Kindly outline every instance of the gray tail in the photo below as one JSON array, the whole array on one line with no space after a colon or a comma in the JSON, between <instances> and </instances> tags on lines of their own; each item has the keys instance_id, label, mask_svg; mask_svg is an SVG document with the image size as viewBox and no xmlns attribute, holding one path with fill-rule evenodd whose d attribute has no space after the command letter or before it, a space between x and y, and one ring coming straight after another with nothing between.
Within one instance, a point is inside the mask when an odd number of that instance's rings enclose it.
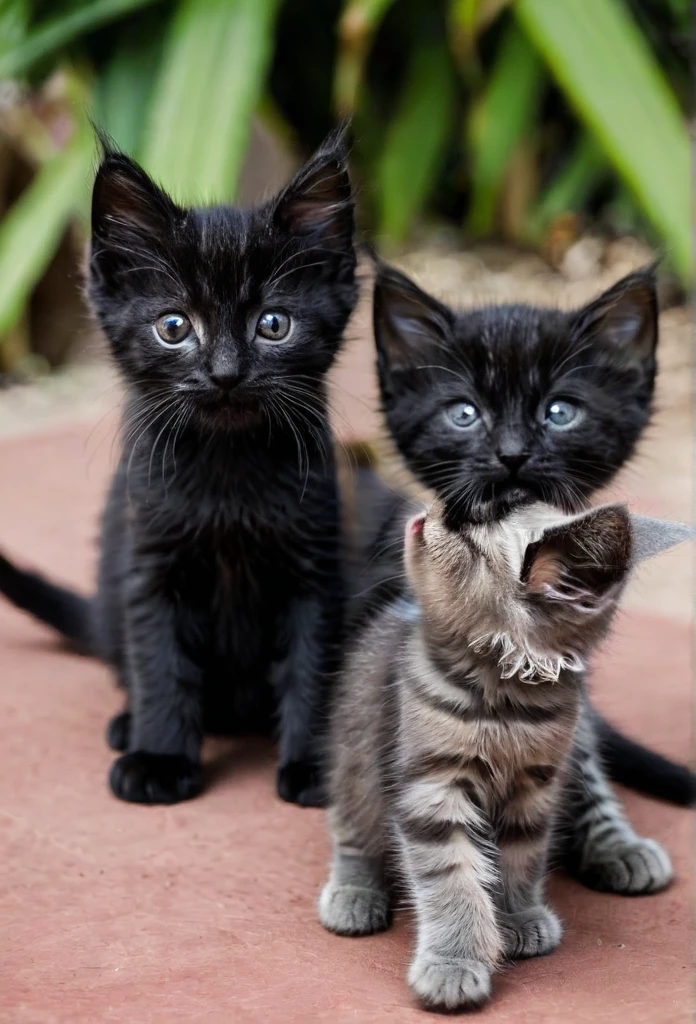
<instances>
[{"instance_id":1,"label":"gray tail","mask_svg":"<svg viewBox=\"0 0 696 1024\"><path fill-rule=\"evenodd\" d=\"M52 627L68 640L71 646L82 654L94 654L91 624L91 604L90 600L47 580L40 575L17 567L0 554L0 591L11 603Z\"/></svg>"},{"instance_id":2,"label":"gray tail","mask_svg":"<svg viewBox=\"0 0 696 1024\"><path fill-rule=\"evenodd\" d=\"M651 797L686 807L696 806L696 775L687 766L678 764L625 736L601 717L597 716L596 727L600 750L604 766L611 779L627 787Z\"/></svg>"}]
</instances>

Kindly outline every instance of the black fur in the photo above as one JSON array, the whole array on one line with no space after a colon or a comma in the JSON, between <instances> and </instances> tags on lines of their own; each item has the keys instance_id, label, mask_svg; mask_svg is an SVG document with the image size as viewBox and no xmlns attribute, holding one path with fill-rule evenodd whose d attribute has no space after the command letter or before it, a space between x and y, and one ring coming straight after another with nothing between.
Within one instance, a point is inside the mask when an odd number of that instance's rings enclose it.
<instances>
[{"instance_id":1,"label":"black fur","mask_svg":"<svg viewBox=\"0 0 696 1024\"><path fill-rule=\"evenodd\" d=\"M696 806L696 775L686 766L676 764L665 757L648 749L621 733L605 720L595 715L597 737L604 767L613 780L648 796L669 801L678 805L690 807Z\"/></svg>"},{"instance_id":2,"label":"black fur","mask_svg":"<svg viewBox=\"0 0 696 1024\"><path fill-rule=\"evenodd\" d=\"M94 653L90 617L90 601L69 590L52 583L40 575L17 568L0 553L0 591L17 607L30 613L51 626L65 637L76 650L86 654Z\"/></svg>"},{"instance_id":3,"label":"black fur","mask_svg":"<svg viewBox=\"0 0 696 1024\"><path fill-rule=\"evenodd\" d=\"M569 312L523 305L486 307L458 313L434 299L396 269L378 262L374 298L374 324L382 406L391 435L411 472L445 502L451 524L500 516L512 504L541 498L568 511L580 509L593 492L606 484L629 459L650 417L655 378L658 331L655 273L651 266L629 275L582 309ZM407 500L389 491L364 469L356 481L364 523L358 537L363 575L350 616L355 628L366 622L385 599L392 599L404 585L401 558L403 523L413 510ZM696 794L696 775L624 737L596 715L601 751L611 778L646 794L682 805L692 805ZM583 411L577 427L555 432L543 423L543 410L555 398L570 399ZM463 400L473 403L481 414L475 429L455 429L447 419L447 410ZM368 524L371 508L381 525Z\"/></svg>"},{"instance_id":4,"label":"black fur","mask_svg":"<svg viewBox=\"0 0 696 1024\"><path fill-rule=\"evenodd\" d=\"M522 305L485 307L456 313L427 294L395 269L381 265L376 279L374 314L382 404L391 434L413 473L446 501L452 516L483 519L502 514L508 506L525 499L543 499L567 510L578 509L592 492L607 483L630 457L650 415L656 367L657 307L654 273L650 268L631 274L584 308L571 312ZM578 425L566 430L552 430L543 421L544 409L555 399L571 400L581 411ZM480 415L473 428L457 430L448 420L447 411L463 400L473 403Z\"/></svg>"},{"instance_id":5,"label":"black fur","mask_svg":"<svg viewBox=\"0 0 696 1024\"><path fill-rule=\"evenodd\" d=\"M107 148L94 184L88 290L93 306L128 387L121 456L104 513L97 594L90 606L88 631L94 651L111 665L128 694L128 707L108 728L109 745L124 752L110 770L111 789L122 799L146 803L169 803L195 796L201 789L200 749L203 733L267 731L277 723L279 738L278 791L282 798L310 806L321 801L318 740L330 680L340 657L344 592L338 495L324 379L340 347L343 330L356 301L353 204L342 137L334 135L275 199L253 210L178 208L130 158ZM83 603L1 563L0 586L12 600L78 641L85 633ZM190 318L194 332L181 348L164 347L155 334L154 322L175 310ZM269 340L256 333L264 309L290 315L293 327L286 341Z\"/></svg>"}]
</instances>

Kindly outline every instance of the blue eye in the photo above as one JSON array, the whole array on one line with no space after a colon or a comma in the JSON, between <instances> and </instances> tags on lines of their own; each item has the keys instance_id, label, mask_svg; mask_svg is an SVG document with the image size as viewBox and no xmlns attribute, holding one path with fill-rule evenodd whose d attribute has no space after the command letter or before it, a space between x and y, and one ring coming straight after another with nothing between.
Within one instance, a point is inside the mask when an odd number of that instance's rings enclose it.
<instances>
[{"instance_id":1,"label":"blue eye","mask_svg":"<svg viewBox=\"0 0 696 1024\"><path fill-rule=\"evenodd\" d=\"M159 317L154 326L155 333L159 341L165 345L175 347L184 343L192 332L192 325L189 319L183 313L173 312Z\"/></svg>"},{"instance_id":2,"label":"blue eye","mask_svg":"<svg viewBox=\"0 0 696 1024\"><path fill-rule=\"evenodd\" d=\"M578 406L573 403L566 400L556 399L546 405L544 412L544 420L545 424L554 429L566 429L577 423L580 416L580 410Z\"/></svg>"},{"instance_id":3,"label":"blue eye","mask_svg":"<svg viewBox=\"0 0 696 1024\"><path fill-rule=\"evenodd\" d=\"M471 402L458 402L448 408L446 414L451 424L458 429L467 429L471 427L479 420L480 416L478 409Z\"/></svg>"},{"instance_id":4,"label":"blue eye","mask_svg":"<svg viewBox=\"0 0 696 1024\"><path fill-rule=\"evenodd\" d=\"M268 310L262 313L258 320L256 328L256 334L261 336L264 340L277 342L284 340L289 334L291 326L291 319L287 314L281 311Z\"/></svg>"}]
</instances>

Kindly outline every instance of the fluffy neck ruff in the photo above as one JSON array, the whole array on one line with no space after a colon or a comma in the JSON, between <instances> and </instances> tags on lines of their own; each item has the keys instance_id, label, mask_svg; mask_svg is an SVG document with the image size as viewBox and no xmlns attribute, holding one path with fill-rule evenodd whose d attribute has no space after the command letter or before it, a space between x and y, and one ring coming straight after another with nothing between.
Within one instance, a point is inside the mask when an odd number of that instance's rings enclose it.
<instances>
[{"instance_id":1,"label":"fluffy neck ruff","mask_svg":"<svg viewBox=\"0 0 696 1024\"><path fill-rule=\"evenodd\" d=\"M576 652L549 655L533 651L523 643L517 643L509 634L502 632L493 632L480 635L469 642L469 646L475 653L494 659L503 679L517 678L521 682L534 685L545 682L557 682L562 671L580 672L584 670L584 662Z\"/></svg>"}]
</instances>

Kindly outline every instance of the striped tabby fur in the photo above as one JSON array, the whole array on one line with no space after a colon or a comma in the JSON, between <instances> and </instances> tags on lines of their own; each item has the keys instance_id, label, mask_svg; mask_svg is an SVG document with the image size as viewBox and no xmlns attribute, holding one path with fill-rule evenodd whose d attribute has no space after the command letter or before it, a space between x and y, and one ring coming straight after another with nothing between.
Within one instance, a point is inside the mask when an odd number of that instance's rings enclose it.
<instances>
[{"instance_id":1,"label":"striped tabby fur","mask_svg":"<svg viewBox=\"0 0 696 1024\"><path fill-rule=\"evenodd\" d=\"M551 844L566 815L573 815L595 754L582 670L586 655L606 633L631 564L631 530L627 510L613 505L571 518L539 505L517 511L502 522L450 532L443 524L439 506L411 521L407 529L406 564L417 603L398 599L385 608L363 632L346 664L333 715L330 821L334 844L331 875L319 899L319 917L328 930L347 935L368 934L388 927L390 910L388 878L397 871L415 910L416 944L408 976L410 986L426 1007L449 1009L479 1006L490 996L492 974L504 960L547 954L561 942L562 924L545 900L544 883ZM671 879L670 861L660 847L634 835L600 774L592 803L592 848L617 841L617 819L627 855L622 860L626 874L639 878L657 870L661 886Z\"/></svg>"}]
</instances>

